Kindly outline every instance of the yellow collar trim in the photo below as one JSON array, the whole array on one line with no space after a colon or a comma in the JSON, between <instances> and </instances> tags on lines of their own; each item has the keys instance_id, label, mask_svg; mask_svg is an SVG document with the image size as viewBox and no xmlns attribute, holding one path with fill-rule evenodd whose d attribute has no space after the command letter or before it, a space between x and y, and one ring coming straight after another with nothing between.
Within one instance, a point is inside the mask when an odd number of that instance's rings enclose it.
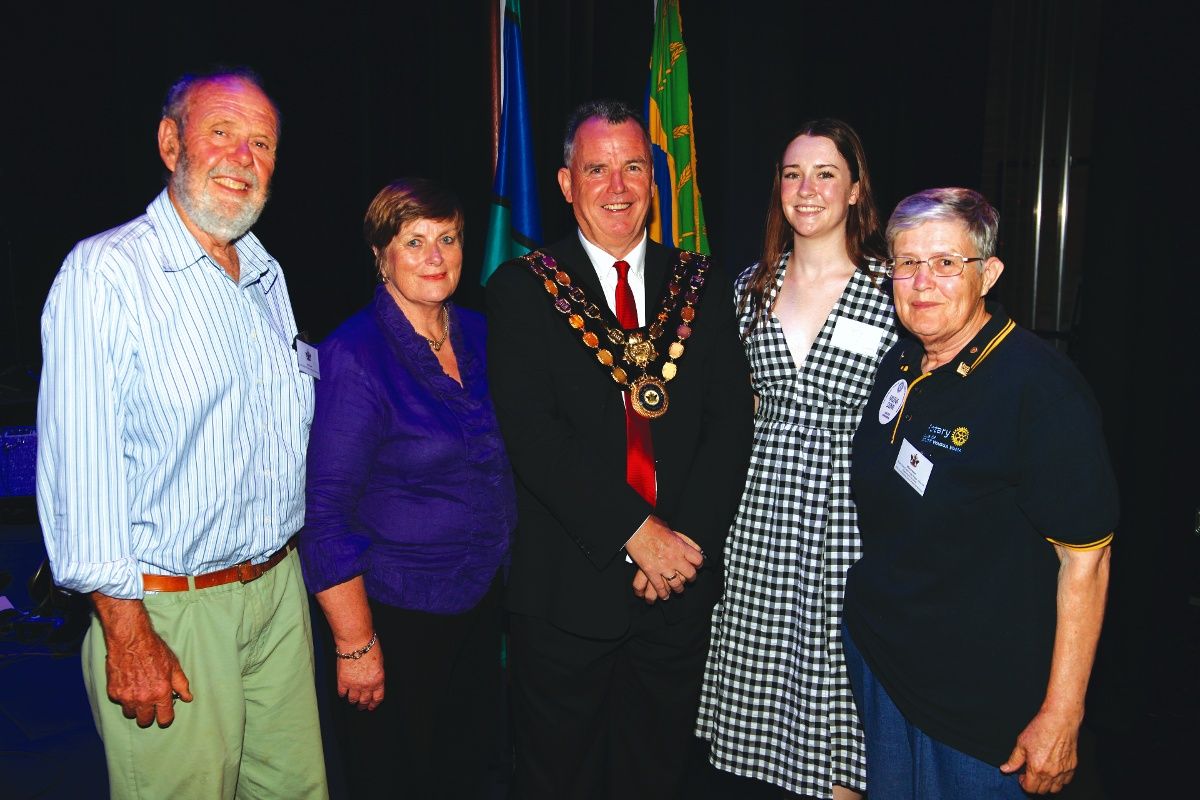
<instances>
[{"instance_id":1,"label":"yellow collar trim","mask_svg":"<svg viewBox=\"0 0 1200 800\"><path fill-rule=\"evenodd\" d=\"M967 366L966 362L960 362L956 370L957 374L965 378L987 357L1012 330L1016 327L1014 321L1010 318L1007 322L982 350L971 364Z\"/></svg>"},{"instance_id":2,"label":"yellow collar trim","mask_svg":"<svg viewBox=\"0 0 1200 800\"><path fill-rule=\"evenodd\" d=\"M1007 322L987 344L969 366L966 362L959 362L956 371L958 375L965 378L975 370L978 366L1015 328L1015 322L1010 318ZM931 372L924 372L909 384L900 408L896 416L896 421L894 425L890 443L894 444L898 430L908 398L914 386L932 374Z\"/></svg>"}]
</instances>

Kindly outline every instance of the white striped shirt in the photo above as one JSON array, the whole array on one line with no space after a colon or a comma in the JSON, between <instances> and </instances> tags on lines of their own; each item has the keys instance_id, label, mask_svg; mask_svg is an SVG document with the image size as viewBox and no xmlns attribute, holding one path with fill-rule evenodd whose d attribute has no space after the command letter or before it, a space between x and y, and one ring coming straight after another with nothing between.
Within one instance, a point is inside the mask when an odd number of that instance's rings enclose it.
<instances>
[{"instance_id":1,"label":"white striped shirt","mask_svg":"<svg viewBox=\"0 0 1200 800\"><path fill-rule=\"evenodd\" d=\"M49 292L41 320L43 364L38 402L37 502L47 550L56 583L79 592L98 591L117 598L141 598L141 573L195 575L247 560L261 561L281 547L303 524L305 455L313 410L313 379L299 372L292 342L297 330L282 270L251 233L236 242L242 279L236 285L187 230L164 189L140 218L78 243L65 260Z\"/></svg>"}]
</instances>

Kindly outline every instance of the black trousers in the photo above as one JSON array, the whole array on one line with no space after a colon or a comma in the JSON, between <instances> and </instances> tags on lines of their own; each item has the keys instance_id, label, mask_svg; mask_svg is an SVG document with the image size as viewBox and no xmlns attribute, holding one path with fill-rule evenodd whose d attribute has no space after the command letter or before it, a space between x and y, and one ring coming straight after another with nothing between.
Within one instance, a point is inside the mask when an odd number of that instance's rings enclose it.
<instances>
[{"instance_id":1,"label":"black trousers","mask_svg":"<svg viewBox=\"0 0 1200 800\"><path fill-rule=\"evenodd\" d=\"M680 796L695 743L693 733L709 636L709 615L701 613L669 626L658 609L645 609L626 636L613 641L578 637L537 618L519 615L510 616L510 665L515 756L514 799L523 800L622 798L654 798L666 800Z\"/></svg>"},{"instance_id":2,"label":"black trousers","mask_svg":"<svg viewBox=\"0 0 1200 800\"><path fill-rule=\"evenodd\" d=\"M384 652L385 700L372 712L360 711L340 699L335 699L335 725L347 789L352 798L447 798L471 800L487 797L491 764L496 760L500 729L501 667L500 579L474 609L459 615L438 615L406 610L371 601L373 620Z\"/></svg>"}]
</instances>

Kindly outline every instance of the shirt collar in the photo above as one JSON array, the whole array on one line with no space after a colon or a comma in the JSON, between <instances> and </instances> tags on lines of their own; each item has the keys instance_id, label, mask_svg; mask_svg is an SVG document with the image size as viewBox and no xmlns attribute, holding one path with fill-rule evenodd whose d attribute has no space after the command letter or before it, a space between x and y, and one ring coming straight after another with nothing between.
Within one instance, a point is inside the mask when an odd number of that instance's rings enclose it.
<instances>
[{"instance_id":1,"label":"shirt collar","mask_svg":"<svg viewBox=\"0 0 1200 800\"><path fill-rule=\"evenodd\" d=\"M999 301L985 300L985 306L990 318L972 340L947 362L933 370L932 373L953 372L963 378L968 377L974 370L1007 336L1015 326ZM921 375L920 365L924 350L915 338L911 338L901 351L899 362L902 371L916 375Z\"/></svg>"},{"instance_id":2,"label":"shirt collar","mask_svg":"<svg viewBox=\"0 0 1200 800\"><path fill-rule=\"evenodd\" d=\"M168 191L165 187L146 209L147 216L158 234L158 239L163 249L163 260L160 266L166 272L182 271L206 259L219 269L185 225L169 196ZM252 232L248 232L235 242L235 248L238 254L241 273L239 285L243 287L257 281L261 281L264 293L271 290L278 276L278 264Z\"/></svg>"},{"instance_id":3,"label":"shirt collar","mask_svg":"<svg viewBox=\"0 0 1200 800\"><path fill-rule=\"evenodd\" d=\"M376 285L374 300L374 311L377 317L386 328L399 343L415 357L424 350L429 351L427 340L415 331L411 323L388 291L385 284L381 283Z\"/></svg>"},{"instance_id":4,"label":"shirt collar","mask_svg":"<svg viewBox=\"0 0 1200 800\"><path fill-rule=\"evenodd\" d=\"M579 239L598 276L603 280L610 274L615 275L612 270L613 263L618 260L625 260L629 265L629 275L639 279L644 275L645 257L647 246L647 234L644 232L637 245L621 259L617 259L587 239L581 230L576 229Z\"/></svg>"}]
</instances>

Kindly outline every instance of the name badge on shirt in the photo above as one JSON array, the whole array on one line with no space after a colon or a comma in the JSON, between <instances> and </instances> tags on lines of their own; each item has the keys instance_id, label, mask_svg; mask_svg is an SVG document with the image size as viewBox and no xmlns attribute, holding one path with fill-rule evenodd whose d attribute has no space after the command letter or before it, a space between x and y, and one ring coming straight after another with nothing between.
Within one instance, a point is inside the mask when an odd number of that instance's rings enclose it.
<instances>
[{"instance_id":1,"label":"name badge on shirt","mask_svg":"<svg viewBox=\"0 0 1200 800\"><path fill-rule=\"evenodd\" d=\"M878 413L878 420L880 424L886 424L893 419L902 407L907 393L908 386L904 378L895 382L883 398Z\"/></svg>"},{"instance_id":2,"label":"name badge on shirt","mask_svg":"<svg viewBox=\"0 0 1200 800\"><path fill-rule=\"evenodd\" d=\"M919 451L904 438L893 469L919 494L923 496L929 480L933 465L927 456Z\"/></svg>"},{"instance_id":3,"label":"name badge on shirt","mask_svg":"<svg viewBox=\"0 0 1200 800\"><path fill-rule=\"evenodd\" d=\"M316 379L320 379L319 362L319 358L317 348L297 338L294 344L296 350L298 367L301 372L309 375Z\"/></svg>"},{"instance_id":4,"label":"name badge on shirt","mask_svg":"<svg viewBox=\"0 0 1200 800\"><path fill-rule=\"evenodd\" d=\"M867 357L872 357L878 352L879 346L885 331L880 328L858 321L842 317L837 317L831 339L832 346L842 349Z\"/></svg>"}]
</instances>

